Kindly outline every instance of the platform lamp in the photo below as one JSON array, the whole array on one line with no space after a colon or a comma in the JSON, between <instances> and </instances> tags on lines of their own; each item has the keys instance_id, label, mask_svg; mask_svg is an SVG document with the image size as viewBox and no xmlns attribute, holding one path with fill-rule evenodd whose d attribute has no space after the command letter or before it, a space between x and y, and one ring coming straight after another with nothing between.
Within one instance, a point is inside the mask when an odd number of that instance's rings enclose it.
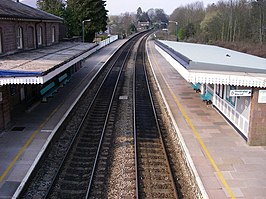
<instances>
[{"instance_id":1,"label":"platform lamp","mask_svg":"<svg viewBox=\"0 0 266 199\"><path fill-rule=\"evenodd\" d=\"M170 23L175 23L176 25L176 41L180 41L178 39L178 22L174 21L169 21L169 23L172 22Z\"/></svg>"},{"instance_id":2,"label":"platform lamp","mask_svg":"<svg viewBox=\"0 0 266 199\"><path fill-rule=\"evenodd\" d=\"M84 26L85 22L91 22L91 19L86 19L88 20L83 20L82 23L82 42L84 42Z\"/></svg>"}]
</instances>

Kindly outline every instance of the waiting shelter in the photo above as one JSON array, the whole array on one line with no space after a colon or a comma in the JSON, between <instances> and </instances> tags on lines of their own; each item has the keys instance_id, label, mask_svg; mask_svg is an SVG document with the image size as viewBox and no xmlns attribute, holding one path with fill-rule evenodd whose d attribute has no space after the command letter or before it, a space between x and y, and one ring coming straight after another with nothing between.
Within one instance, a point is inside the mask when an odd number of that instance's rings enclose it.
<instances>
[{"instance_id":1,"label":"waiting shelter","mask_svg":"<svg viewBox=\"0 0 266 199\"><path fill-rule=\"evenodd\" d=\"M200 92L199 96L205 101L212 103L215 108L230 122L250 145L266 145L266 127L265 123L266 119L266 59L251 55L211 45L196 44L180 42L157 40L155 43L157 49L166 59L180 74L183 78L191 84L193 89Z\"/></svg>"}]
</instances>

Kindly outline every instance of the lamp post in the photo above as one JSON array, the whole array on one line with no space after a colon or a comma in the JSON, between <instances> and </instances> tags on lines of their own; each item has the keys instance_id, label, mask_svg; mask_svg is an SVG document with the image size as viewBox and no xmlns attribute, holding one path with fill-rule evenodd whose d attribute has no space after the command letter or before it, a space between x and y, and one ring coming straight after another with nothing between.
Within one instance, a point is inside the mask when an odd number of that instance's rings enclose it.
<instances>
[{"instance_id":1,"label":"lamp post","mask_svg":"<svg viewBox=\"0 0 266 199\"><path fill-rule=\"evenodd\" d=\"M90 22L92 20L90 19L86 19L88 20L83 20L82 23L82 42L84 42L84 23L86 22Z\"/></svg>"},{"instance_id":2,"label":"lamp post","mask_svg":"<svg viewBox=\"0 0 266 199\"><path fill-rule=\"evenodd\" d=\"M178 22L174 21L169 21L169 24L171 22L176 24L176 41L178 41Z\"/></svg>"}]
</instances>

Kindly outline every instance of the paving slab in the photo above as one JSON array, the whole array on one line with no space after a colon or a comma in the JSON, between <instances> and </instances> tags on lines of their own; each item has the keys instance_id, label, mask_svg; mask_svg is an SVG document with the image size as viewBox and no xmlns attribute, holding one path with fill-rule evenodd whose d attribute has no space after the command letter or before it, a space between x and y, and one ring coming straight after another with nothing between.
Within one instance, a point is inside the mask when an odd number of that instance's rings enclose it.
<instances>
[{"instance_id":1,"label":"paving slab","mask_svg":"<svg viewBox=\"0 0 266 199\"><path fill-rule=\"evenodd\" d=\"M71 77L70 82L60 89L56 96L51 99L48 99L48 103L40 103L38 104L28 111L21 113L16 113L13 119L13 125L11 128L0 134L0 199L11 198L20 184L52 131L61 119L68 111L79 95L88 84L97 72L109 58L121 45L127 41L127 39L119 40L112 43L91 55L83 62L83 67ZM14 127L25 127L23 128L18 128L14 129Z\"/></svg>"},{"instance_id":2,"label":"paving slab","mask_svg":"<svg viewBox=\"0 0 266 199\"><path fill-rule=\"evenodd\" d=\"M178 72L174 68L155 48L154 41L150 40L147 44L147 49L150 61L162 91L165 98L187 148L201 180L209 198L214 199L234 198L245 199L251 199L266 198L266 147L259 147L249 146L242 137L219 113L212 105L206 105L201 99L198 93L193 90L190 83L186 82ZM228 194L230 190L233 194Z\"/></svg>"}]
</instances>

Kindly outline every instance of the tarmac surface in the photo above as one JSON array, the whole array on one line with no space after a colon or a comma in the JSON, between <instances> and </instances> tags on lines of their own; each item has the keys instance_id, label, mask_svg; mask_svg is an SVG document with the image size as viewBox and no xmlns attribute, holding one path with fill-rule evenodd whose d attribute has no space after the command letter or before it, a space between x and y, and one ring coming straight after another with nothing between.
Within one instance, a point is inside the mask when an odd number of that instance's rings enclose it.
<instances>
[{"instance_id":1,"label":"tarmac surface","mask_svg":"<svg viewBox=\"0 0 266 199\"><path fill-rule=\"evenodd\" d=\"M148 41L148 48L149 56L155 73L163 93L166 99L183 140L193 161L194 165L203 185L203 189L209 194L205 198L221 199L219 198L260 199L266 198L266 147L259 147L249 146L243 138L225 120L212 105L206 105L200 98L199 94L192 89L190 84L183 79L177 72L159 53L154 47L153 41ZM85 60L83 68L73 75L69 83L64 86L55 96L46 103L42 103L38 104L26 113L16 115L12 128L4 132L0 133L0 199L11 198L24 178L35 159L53 130L67 113L82 91L105 62L117 48L128 40L118 40L90 56ZM12 130L17 127L16 131Z\"/></svg>"}]
</instances>

